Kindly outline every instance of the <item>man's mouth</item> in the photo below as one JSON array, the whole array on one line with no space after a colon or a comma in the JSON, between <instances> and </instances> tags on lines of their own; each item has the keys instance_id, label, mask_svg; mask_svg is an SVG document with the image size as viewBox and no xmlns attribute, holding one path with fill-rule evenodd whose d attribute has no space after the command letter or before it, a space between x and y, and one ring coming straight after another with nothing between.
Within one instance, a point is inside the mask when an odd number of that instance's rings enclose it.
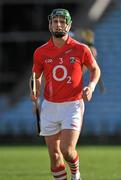
<instances>
[{"instance_id":1,"label":"man's mouth","mask_svg":"<svg viewBox=\"0 0 121 180\"><path fill-rule=\"evenodd\" d=\"M56 29L57 32L61 32L63 30L61 29Z\"/></svg>"}]
</instances>

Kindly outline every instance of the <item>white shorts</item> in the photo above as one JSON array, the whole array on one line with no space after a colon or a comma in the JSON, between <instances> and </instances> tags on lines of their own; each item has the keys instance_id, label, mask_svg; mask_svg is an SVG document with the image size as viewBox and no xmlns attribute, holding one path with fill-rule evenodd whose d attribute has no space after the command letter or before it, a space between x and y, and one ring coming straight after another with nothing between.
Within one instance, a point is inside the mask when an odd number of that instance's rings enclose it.
<instances>
[{"instance_id":1,"label":"white shorts","mask_svg":"<svg viewBox=\"0 0 121 180\"><path fill-rule=\"evenodd\" d=\"M48 136L56 134L62 130L65 129L71 129L79 131L81 130L82 123L83 119L84 109L84 103L82 99L81 100L73 101L72 102L56 103L50 102L46 100L43 100L41 107L41 116L40 114L41 122L41 133L40 135L44 136Z\"/></svg>"}]
</instances>

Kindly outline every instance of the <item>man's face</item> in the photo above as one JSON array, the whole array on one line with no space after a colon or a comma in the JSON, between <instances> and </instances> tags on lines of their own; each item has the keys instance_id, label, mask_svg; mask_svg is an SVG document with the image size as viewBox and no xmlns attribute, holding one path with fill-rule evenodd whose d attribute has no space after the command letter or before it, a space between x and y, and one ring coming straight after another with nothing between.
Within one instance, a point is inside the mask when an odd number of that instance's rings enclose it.
<instances>
[{"instance_id":1,"label":"man's face","mask_svg":"<svg viewBox=\"0 0 121 180\"><path fill-rule=\"evenodd\" d=\"M54 18L53 16L50 26L50 31L54 33L58 33L56 34L61 33L65 34L69 32L71 25L68 25L65 18L62 16L55 16Z\"/></svg>"}]
</instances>

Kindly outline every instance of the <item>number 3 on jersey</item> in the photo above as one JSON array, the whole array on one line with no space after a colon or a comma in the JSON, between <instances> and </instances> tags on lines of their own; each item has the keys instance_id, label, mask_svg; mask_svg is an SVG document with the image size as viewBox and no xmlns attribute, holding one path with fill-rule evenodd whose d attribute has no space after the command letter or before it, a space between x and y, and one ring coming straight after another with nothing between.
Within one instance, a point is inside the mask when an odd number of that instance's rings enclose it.
<instances>
[{"instance_id":1,"label":"number 3 on jersey","mask_svg":"<svg viewBox=\"0 0 121 180\"><path fill-rule=\"evenodd\" d=\"M67 84L72 83L71 76L67 76L68 72L67 74L67 70L65 66L62 65L58 65L54 67L52 72L53 76L53 78L57 81L62 81L66 79L67 79ZM57 77L57 75L56 74L58 69L61 69L63 72L63 76L61 77Z\"/></svg>"}]
</instances>

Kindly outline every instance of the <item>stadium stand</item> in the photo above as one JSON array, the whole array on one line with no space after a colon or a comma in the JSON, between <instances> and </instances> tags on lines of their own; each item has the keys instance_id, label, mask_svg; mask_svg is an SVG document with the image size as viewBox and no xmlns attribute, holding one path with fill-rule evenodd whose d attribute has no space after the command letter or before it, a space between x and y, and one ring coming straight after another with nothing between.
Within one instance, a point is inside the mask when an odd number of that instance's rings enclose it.
<instances>
[{"instance_id":1,"label":"stadium stand","mask_svg":"<svg viewBox=\"0 0 121 180\"><path fill-rule=\"evenodd\" d=\"M120 19L121 15L121 2L120 4L114 11L108 12L104 18L96 25L95 32L96 36L95 43L98 50L98 55L97 59L99 59L99 63L101 64L102 74L105 83L106 89L107 89L105 94L103 95L99 95L98 91L96 90L93 102L91 104L87 104L87 111L85 114L85 131L89 131L90 132L94 131L95 133L100 134L106 133L111 135L116 134L121 134L120 130L121 126L121 98L120 94L121 84L121 78L120 74L121 68L121 55L120 51L121 43L121 23Z\"/></svg>"},{"instance_id":2,"label":"stadium stand","mask_svg":"<svg viewBox=\"0 0 121 180\"><path fill-rule=\"evenodd\" d=\"M86 110L84 118L83 131L83 135L88 135L92 134L97 136L102 134L106 135L111 135L111 136L116 134L121 135L120 129L121 127L121 95L120 97L121 81L120 71L121 69L121 49L120 51L121 43L121 19L120 21L121 13L121 2L112 10L107 12L94 27L95 37L95 44L97 48L98 52L98 59L102 70L102 74L106 88L106 92L102 95L100 93L97 86L92 102L86 104ZM19 134L28 134L33 135L35 132L35 118L32 112L32 105L30 101L28 95L28 91L26 97L25 94L18 103L14 106L13 106L5 112L1 107L0 118L0 134L14 134L12 135ZM0 107L6 104L6 100L3 95L0 98Z\"/></svg>"}]
</instances>

